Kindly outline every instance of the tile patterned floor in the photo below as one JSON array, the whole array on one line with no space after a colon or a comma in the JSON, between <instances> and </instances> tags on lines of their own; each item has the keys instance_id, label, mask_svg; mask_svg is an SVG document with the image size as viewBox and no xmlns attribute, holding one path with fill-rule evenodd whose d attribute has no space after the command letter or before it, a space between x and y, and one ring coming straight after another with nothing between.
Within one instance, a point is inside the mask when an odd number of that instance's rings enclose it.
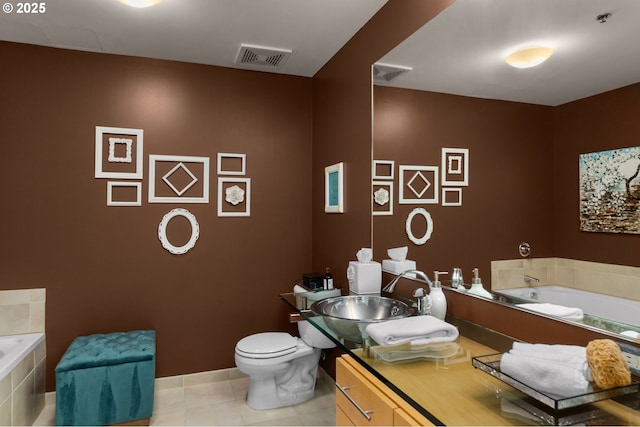
<instances>
[{"instance_id":1,"label":"tile patterned floor","mask_svg":"<svg viewBox=\"0 0 640 427\"><path fill-rule=\"evenodd\" d=\"M335 426L335 384L330 376L319 368L314 398L301 404L270 410L253 410L247 406L245 400L249 382L248 378L235 369L225 371L221 379L218 370L205 376L199 374L195 376L175 377L157 380L155 393L154 412L151 422L151 426L221 426L277 425L316 426ZM55 404L52 397L48 396L47 403L34 425L55 425Z\"/></svg>"}]
</instances>

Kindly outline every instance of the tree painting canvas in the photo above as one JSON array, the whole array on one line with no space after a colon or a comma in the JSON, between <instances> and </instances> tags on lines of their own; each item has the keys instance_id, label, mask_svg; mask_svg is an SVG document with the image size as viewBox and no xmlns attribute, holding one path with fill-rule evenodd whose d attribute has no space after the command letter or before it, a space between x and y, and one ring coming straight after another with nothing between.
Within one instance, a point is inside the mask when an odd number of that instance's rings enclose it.
<instances>
[{"instance_id":1,"label":"tree painting canvas","mask_svg":"<svg viewBox=\"0 0 640 427\"><path fill-rule=\"evenodd\" d=\"M640 234L640 147L633 147L583 154L579 155L580 201L580 230L592 232L623 233Z\"/></svg>"}]
</instances>

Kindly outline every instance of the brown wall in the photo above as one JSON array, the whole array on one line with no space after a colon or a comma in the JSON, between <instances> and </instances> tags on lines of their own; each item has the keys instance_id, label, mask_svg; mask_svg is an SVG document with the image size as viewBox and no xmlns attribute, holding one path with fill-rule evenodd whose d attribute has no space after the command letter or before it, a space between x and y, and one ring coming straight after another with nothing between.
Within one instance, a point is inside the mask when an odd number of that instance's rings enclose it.
<instances>
[{"instance_id":1,"label":"brown wall","mask_svg":"<svg viewBox=\"0 0 640 427\"><path fill-rule=\"evenodd\" d=\"M556 256L592 261L635 266L640 267L640 259L637 254L640 243L638 235L583 232L579 230L579 202L578 159L580 154L635 146L639 146L640 122L637 115L640 110L640 83L570 103L554 108L554 141L556 166L555 183L555 229L556 241L555 248Z\"/></svg>"},{"instance_id":2,"label":"brown wall","mask_svg":"<svg viewBox=\"0 0 640 427\"><path fill-rule=\"evenodd\" d=\"M0 289L47 288L46 325L48 352L48 389L54 389L53 369L70 342L78 335L143 328L157 329L157 376L163 376L234 367L234 344L243 336L265 330L288 330L286 308L277 295L290 290L294 281L311 268L311 136L312 79L174 62L89 53L1 42L0 97L3 165L0 175L4 190L1 219ZM94 134L96 125L144 129L144 163L143 202L141 207L106 207L106 179L94 179ZM210 199L209 204L147 203L148 154L207 156L211 160ZM217 218L216 158L218 151L247 154L247 177L251 178L251 217ZM172 255L162 247L157 236L158 225L164 214L177 207L186 208L197 217L201 234L194 248L184 255Z\"/></svg>"},{"instance_id":3,"label":"brown wall","mask_svg":"<svg viewBox=\"0 0 640 427\"><path fill-rule=\"evenodd\" d=\"M409 246L408 258L417 261L418 267L431 275L433 270L452 271L453 267L461 267L466 278L470 282L472 268L478 267L485 284L490 284L490 260L517 258L519 242L527 241L533 246L536 256L553 256L553 218L549 213L553 211L553 181L552 108L535 105L483 99L412 90L374 86L374 159L395 161L394 199L393 216L374 216L374 243L376 259L388 258L386 250L393 247ZM462 206L443 206L439 204L399 204L399 165L440 166L442 147L469 149L469 186L462 188ZM432 237L422 246L412 244L405 231L405 221L409 213L418 206L425 208L434 220ZM414 233L420 237L425 231L414 228Z\"/></svg>"},{"instance_id":4,"label":"brown wall","mask_svg":"<svg viewBox=\"0 0 640 427\"><path fill-rule=\"evenodd\" d=\"M391 49L448 6L453 0L426 1L418 0L390 0L313 78L313 119L314 127L313 142L313 263L316 269L330 266L339 284L346 286L345 275L349 260L355 260L355 254L361 247L372 247L371 197L372 131L371 125L372 103L371 66ZM327 165L345 161L346 209L344 214L324 214L324 169Z\"/></svg>"}]
</instances>

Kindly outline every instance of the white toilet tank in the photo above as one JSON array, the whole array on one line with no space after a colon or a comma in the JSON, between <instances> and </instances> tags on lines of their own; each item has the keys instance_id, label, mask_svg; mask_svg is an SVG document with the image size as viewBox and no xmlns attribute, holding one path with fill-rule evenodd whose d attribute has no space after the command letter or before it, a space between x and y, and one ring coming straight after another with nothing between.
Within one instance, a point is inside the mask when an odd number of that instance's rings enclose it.
<instances>
[{"instance_id":1,"label":"white toilet tank","mask_svg":"<svg viewBox=\"0 0 640 427\"><path fill-rule=\"evenodd\" d=\"M299 321L297 323L300 336L306 344L312 347L322 349L334 348L336 345L332 340L327 337L308 321ZM314 317L313 320L315 322L325 330L328 331L323 319L320 317Z\"/></svg>"}]
</instances>

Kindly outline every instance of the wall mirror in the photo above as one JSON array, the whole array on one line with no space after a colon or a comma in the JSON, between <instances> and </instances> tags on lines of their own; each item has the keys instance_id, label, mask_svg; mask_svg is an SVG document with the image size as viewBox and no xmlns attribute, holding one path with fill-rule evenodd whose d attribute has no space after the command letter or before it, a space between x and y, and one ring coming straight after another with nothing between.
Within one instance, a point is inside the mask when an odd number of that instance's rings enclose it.
<instances>
[{"instance_id":1,"label":"wall mirror","mask_svg":"<svg viewBox=\"0 0 640 427\"><path fill-rule=\"evenodd\" d=\"M373 65L373 161L395 163L395 177L388 180L398 195L400 181L411 182L415 189L412 203L403 204L395 199L391 215L377 214L373 203L373 243L375 259L386 259L388 248L409 246L408 257L427 273L462 268L464 282L471 283L471 271L478 267L482 281L491 288L505 274L518 275L507 279L527 287L524 275L539 278L542 284L552 284L560 268L544 264L540 260L574 260L594 264L615 265L635 271L640 265L636 254L640 235L580 231L578 154L639 146L640 125L637 116L640 106L640 31L640 2L633 0L458 0ZM406 218L414 208L424 208L433 220L431 238L420 246L410 241L405 230ZM514 68L503 60L510 52L535 46L550 47L554 52L545 62L533 68ZM609 293L621 284L604 275L602 280L587 285L592 292ZM432 175L420 174L398 176L401 166L437 167L440 171ZM632 284L617 293L629 300L640 301L640 285ZM508 260L518 267L506 272L492 270L492 261ZM523 241L531 244L531 256L522 259L517 248ZM447 173L466 170L467 176L449 181ZM573 286L588 275L584 271L571 277ZM422 237L426 231L417 223L411 234ZM610 331L605 318L588 327L606 327ZM444 159L446 151L455 153L452 161ZM466 157L458 156L455 150L466 150ZM376 179L371 189L377 191L380 180Z\"/></svg>"}]
</instances>

